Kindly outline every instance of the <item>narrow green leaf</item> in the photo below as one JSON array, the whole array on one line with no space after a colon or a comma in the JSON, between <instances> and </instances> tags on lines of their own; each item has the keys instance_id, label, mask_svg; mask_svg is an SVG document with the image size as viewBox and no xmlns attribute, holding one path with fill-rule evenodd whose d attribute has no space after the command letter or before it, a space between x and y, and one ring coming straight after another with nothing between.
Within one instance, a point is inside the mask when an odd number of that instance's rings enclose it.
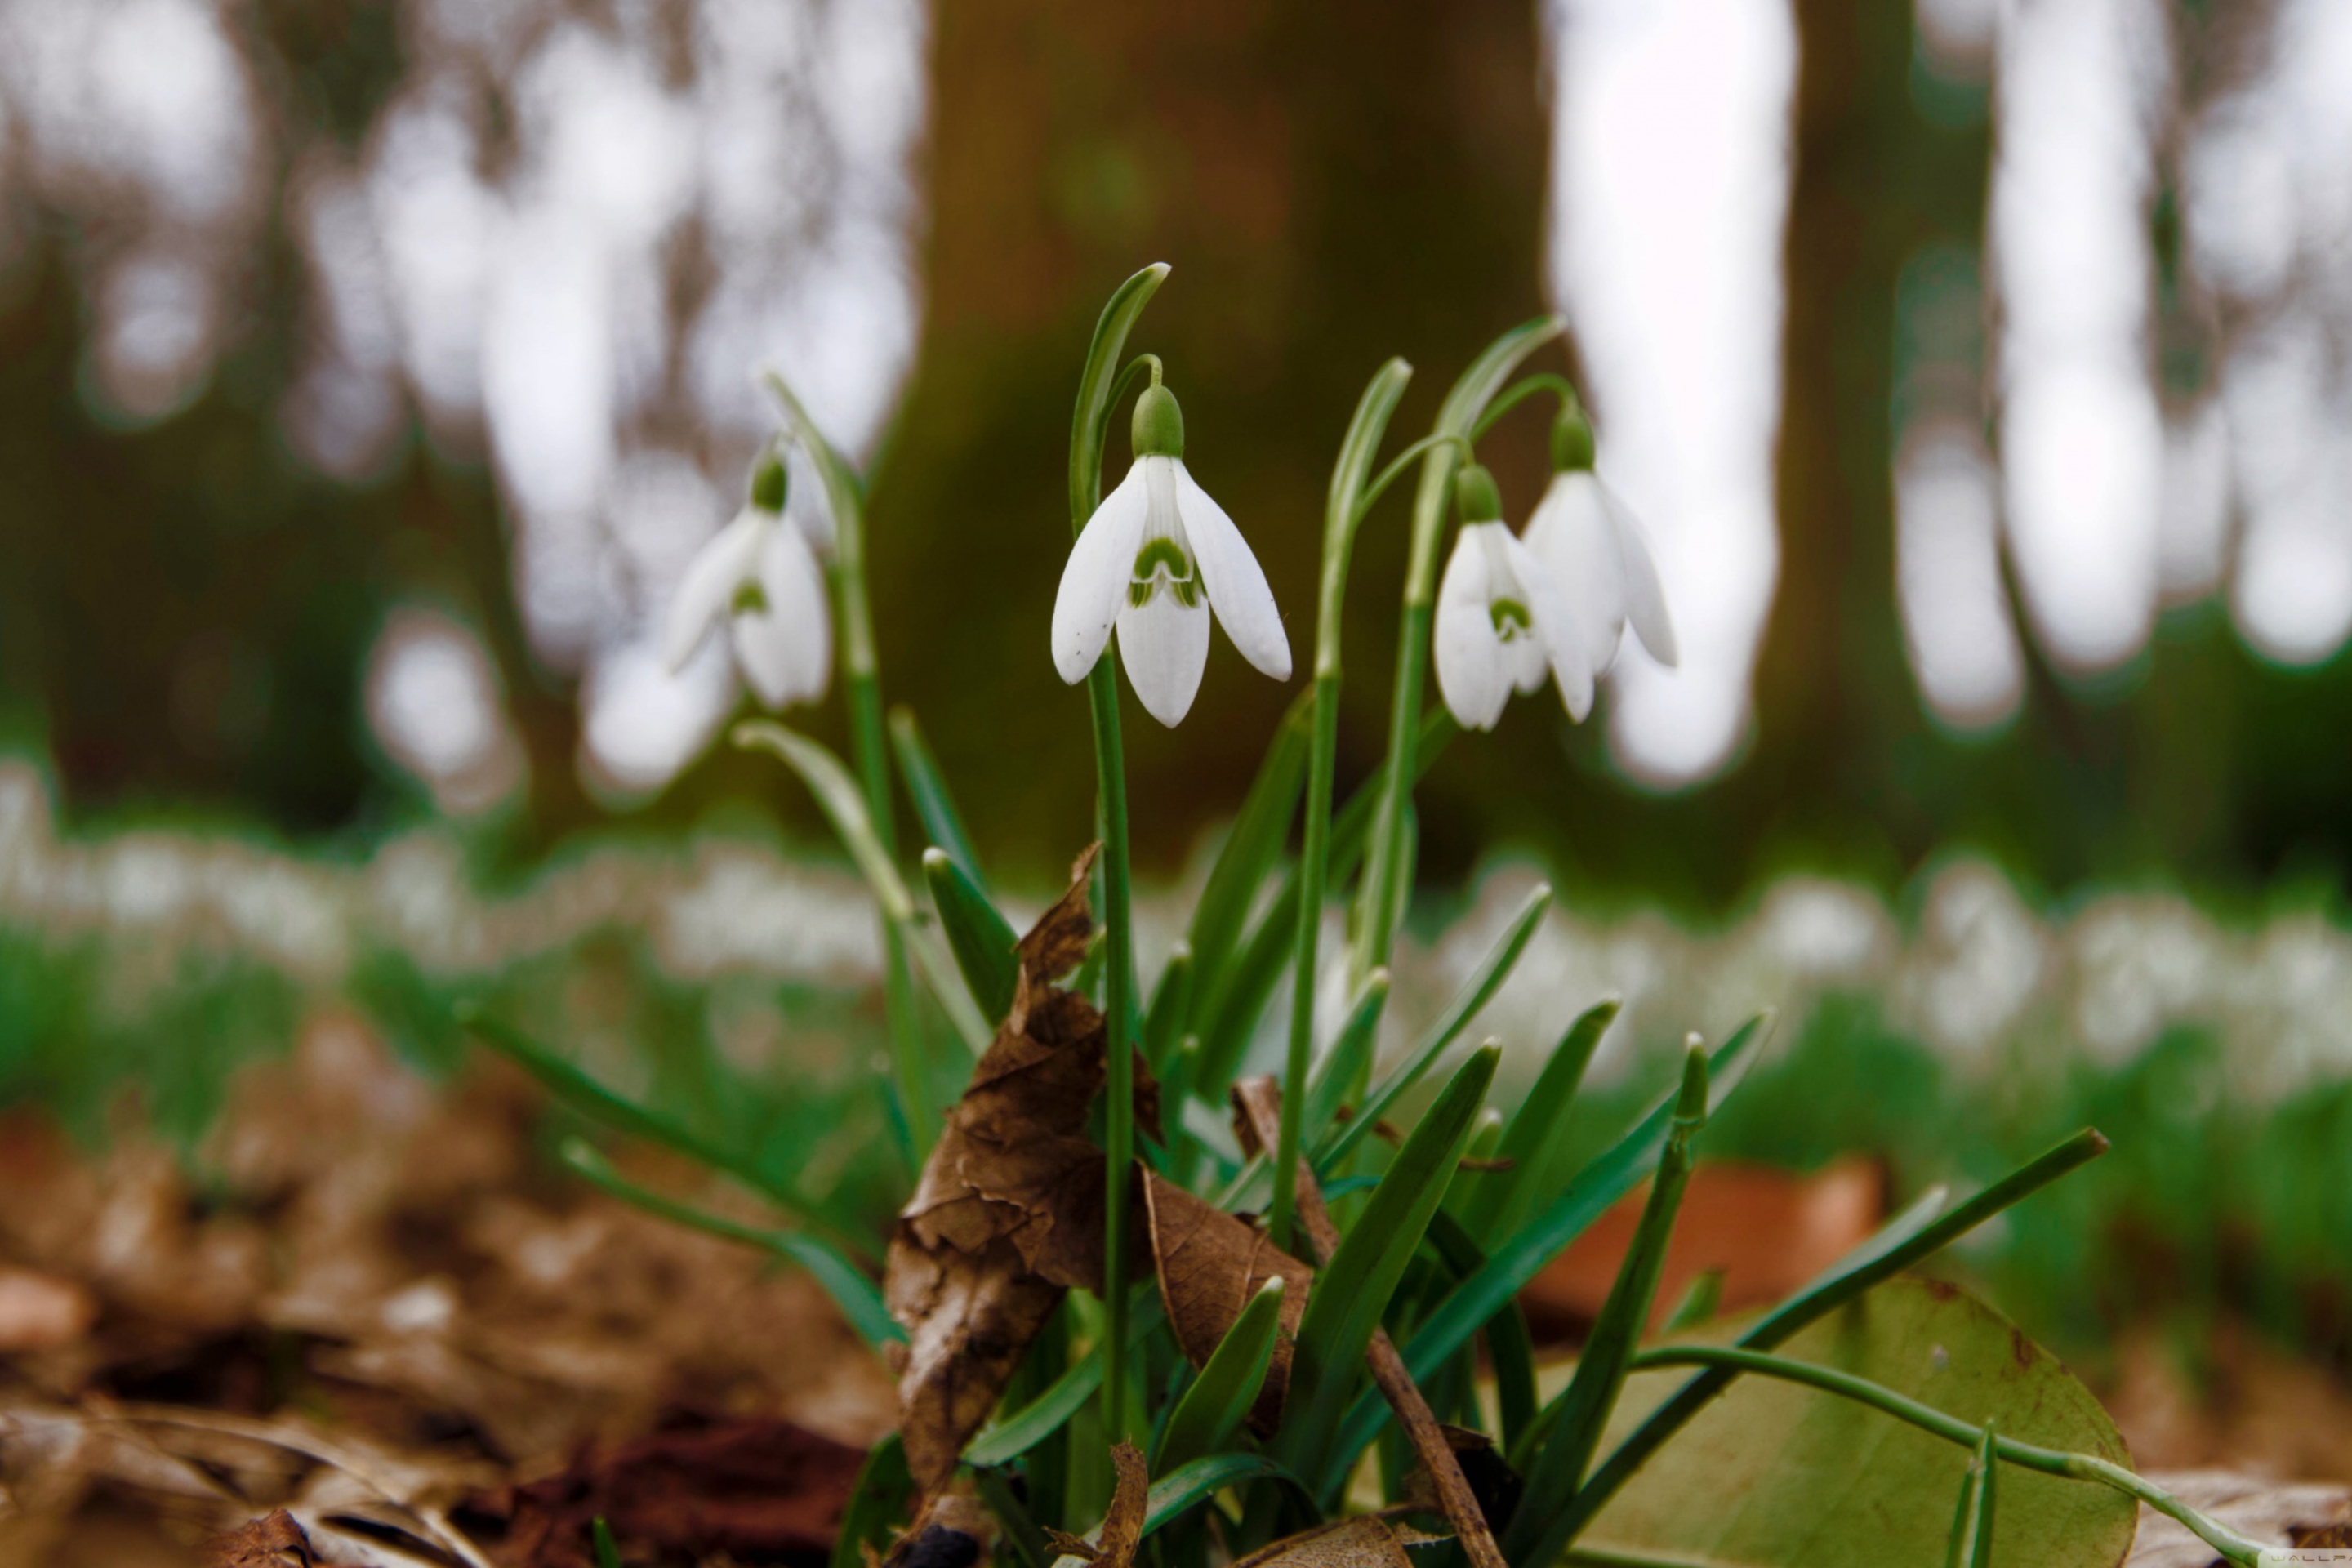
<instances>
[{"instance_id":1,"label":"narrow green leaf","mask_svg":"<svg viewBox=\"0 0 2352 1568\"><path fill-rule=\"evenodd\" d=\"M1495 1164L1503 1129L1503 1119L1499 1110L1490 1107L1481 1111L1465 1151L1463 1161L1453 1175L1440 1212L1457 1218L1482 1185L1502 1173L1485 1168Z\"/></svg>"},{"instance_id":2,"label":"narrow green leaf","mask_svg":"<svg viewBox=\"0 0 2352 1568\"><path fill-rule=\"evenodd\" d=\"M971 994L986 1019L1001 1020L1010 1014L1018 983L1017 934L961 862L947 851L934 846L923 857L924 872L950 952Z\"/></svg>"},{"instance_id":3,"label":"narrow green leaf","mask_svg":"<svg viewBox=\"0 0 2352 1568\"><path fill-rule=\"evenodd\" d=\"M1165 1079L1172 1057L1184 1040L1198 973L1189 943L1180 939L1175 944L1163 969L1146 1013L1141 1039L1149 1060ZM1181 1104L1180 1096L1169 1095L1169 1100Z\"/></svg>"},{"instance_id":4,"label":"narrow green leaf","mask_svg":"<svg viewBox=\"0 0 2352 1568\"><path fill-rule=\"evenodd\" d=\"M1262 1455L1229 1451L1195 1459L1155 1480L1148 1489L1145 1531L1147 1536L1169 1524L1195 1505L1220 1491L1253 1480L1268 1479L1286 1488L1309 1511L1309 1516L1319 1519L1311 1496L1293 1473L1278 1462Z\"/></svg>"},{"instance_id":5,"label":"narrow green leaf","mask_svg":"<svg viewBox=\"0 0 2352 1568\"><path fill-rule=\"evenodd\" d=\"M2036 1191L2106 1151L2106 1140L2094 1130L2085 1129L1948 1213L1941 1213L1941 1194L1930 1194L1752 1327L1738 1342L1741 1348L1767 1351L1889 1278L1920 1261ZM1674 1434L1719 1393L1736 1373L1713 1367L1693 1375L1620 1444L1580 1491L1570 1514L1571 1533L1581 1529Z\"/></svg>"},{"instance_id":6,"label":"narrow green leaf","mask_svg":"<svg viewBox=\"0 0 2352 1568\"><path fill-rule=\"evenodd\" d=\"M1072 1365L1034 1400L1015 1413L984 1428L969 1442L961 1458L970 1465L985 1467L1004 1465L1022 1456L1061 1427L1091 1398L1102 1382L1103 1363L1098 1350Z\"/></svg>"},{"instance_id":7,"label":"narrow green leaf","mask_svg":"<svg viewBox=\"0 0 2352 1568\"><path fill-rule=\"evenodd\" d=\"M1286 1395L1284 1426L1275 1443L1277 1456L1322 1479L1324 1493L1335 1489L1327 1458L1328 1446L1360 1376L1362 1357L1403 1272L1420 1246L1470 1134L1499 1058L1499 1050L1487 1046L1473 1052L1408 1137L1360 1215L1318 1276L1298 1330Z\"/></svg>"},{"instance_id":8,"label":"narrow green leaf","mask_svg":"<svg viewBox=\"0 0 2352 1568\"><path fill-rule=\"evenodd\" d=\"M1506 1453L1515 1452L1521 1437L1536 1418L1538 1395L1532 1334L1522 1309L1515 1297L1485 1323L1483 1331L1496 1389L1502 1427L1501 1447ZM1457 1280L1470 1276L1486 1264L1485 1255L1471 1234L1442 1209L1431 1223L1429 1238ZM1326 1189L1327 1199L1337 1192L1337 1184Z\"/></svg>"},{"instance_id":9,"label":"narrow green leaf","mask_svg":"<svg viewBox=\"0 0 2352 1568\"><path fill-rule=\"evenodd\" d=\"M949 854L983 900L992 899L990 885L944 778L911 710L903 705L892 708L887 721L892 749L919 818L930 843Z\"/></svg>"},{"instance_id":10,"label":"narrow green leaf","mask_svg":"<svg viewBox=\"0 0 2352 1568\"><path fill-rule=\"evenodd\" d=\"M1152 1463L1154 1470L1172 1470L1223 1447L1237 1431L1259 1395L1268 1371L1278 1333L1285 1283L1279 1275L1268 1278L1240 1313L1174 1408L1161 1434Z\"/></svg>"},{"instance_id":11,"label":"narrow green leaf","mask_svg":"<svg viewBox=\"0 0 2352 1568\"><path fill-rule=\"evenodd\" d=\"M1199 897L1187 933L1201 992L1213 994L1241 936L1251 908L1284 848L1303 787L1310 736L1311 690L1295 700L1279 725Z\"/></svg>"},{"instance_id":12,"label":"narrow green leaf","mask_svg":"<svg viewBox=\"0 0 2352 1568\"><path fill-rule=\"evenodd\" d=\"M592 1520L592 1535L596 1568L623 1568L622 1560L615 1542L604 1518L600 1515Z\"/></svg>"},{"instance_id":13,"label":"narrow green leaf","mask_svg":"<svg viewBox=\"0 0 2352 1568\"><path fill-rule=\"evenodd\" d=\"M1170 269L1166 263L1153 263L1128 278L1106 303L1091 338L1074 411L1068 480L1073 534L1080 531L1098 502L1102 453L1109 409L1127 336Z\"/></svg>"},{"instance_id":14,"label":"narrow green leaf","mask_svg":"<svg viewBox=\"0 0 2352 1568\"><path fill-rule=\"evenodd\" d=\"M1407 1365L1415 1379L1428 1377L1555 1257L1633 1187L1654 1164L1667 1137L1675 1102L1670 1096L1613 1145L1590 1163L1528 1224L1490 1252L1486 1265L1446 1296L1402 1350ZM1766 1043L1769 1012L1743 1026L1710 1059L1709 1108L1711 1115L1737 1088ZM1341 1440L1333 1450L1333 1463L1347 1463L1376 1436L1390 1413L1374 1393L1350 1409Z\"/></svg>"},{"instance_id":15,"label":"narrow green leaf","mask_svg":"<svg viewBox=\"0 0 2352 1568\"><path fill-rule=\"evenodd\" d=\"M1307 1138L1318 1136L1331 1121L1355 1085L1368 1078L1379 1026L1391 989L1390 972L1380 968L1368 975L1337 1036L1318 1065L1311 1081L1303 1130Z\"/></svg>"},{"instance_id":16,"label":"narrow green leaf","mask_svg":"<svg viewBox=\"0 0 2352 1568\"><path fill-rule=\"evenodd\" d=\"M833 1237L856 1255L872 1256L856 1226L747 1158L714 1143L610 1090L577 1067L470 1003L460 1003L454 1010L457 1025L521 1068L565 1104L617 1131L667 1147L728 1175Z\"/></svg>"},{"instance_id":17,"label":"narrow green leaf","mask_svg":"<svg viewBox=\"0 0 2352 1568\"><path fill-rule=\"evenodd\" d=\"M1587 1470L1626 1378L1629 1361L1650 1316L1673 1227L1692 1166L1692 1143L1707 1116L1707 1056L1696 1043L1686 1053L1680 1094L1643 1213L1605 1302L1578 1358L1577 1371L1558 1401L1558 1413L1538 1421L1547 1428L1526 1472L1525 1498L1499 1544L1515 1568L1538 1568L1553 1561L1570 1540L1562 1520Z\"/></svg>"},{"instance_id":18,"label":"narrow green leaf","mask_svg":"<svg viewBox=\"0 0 2352 1568\"><path fill-rule=\"evenodd\" d=\"M1545 1190L1549 1162L1597 1046L1619 1013L1621 1004L1612 998L1589 1008L1570 1026L1511 1119L1498 1152L1513 1165L1482 1186L1465 1215L1465 1226L1474 1237L1493 1242L1518 1231L1538 1194Z\"/></svg>"},{"instance_id":19,"label":"narrow green leaf","mask_svg":"<svg viewBox=\"0 0 2352 1568\"><path fill-rule=\"evenodd\" d=\"M1328 1131L1316 1148L1312 1160L1319 1171L1333 1166L1391 1110L1399 1098L1416 1085L1494 996L1531 940L1552 900L1550 887L1538 883L1514 913L1502 936L1457 992L1443 1014L1401 1063L1376 1085L1357 1114Z\"/></svg>"},{"instance_id":20,"label":"narrow green leaf","mask_svg":"<svg viewBox=\"0 0 2352 1568\"><path fill-rule=\"evenodd\" d=\"M890 1530L904 1521L913 1488L899 1436L894 1432L886 1435L870 1449L845 1500L828 1568L866 1568L866 1547L879 1550L886 1542Z\"/></svg>"},{"instance_id":21,"label":"narrow green leaf","mask_svg":"<svg viewBox=\"0 0 2352 1568\"><path fill-rule=\"evenodd\" d=\"M831 1243L812 1235L748 1226L706 1213L635 1184L619 1174L601 1153L579 1138L566 1139L560 1152L565 1163L588 1181L611 1194L679 1225L764 1250L803 1268L830 1296L862 1338L877 1348L907 1336L889 1314L878 1287L856 1264Z\"/></svg>"},{"instance_id":22,"label":"narrow green leaf","mask_svg":"<svg viewBox=\"0 0 2352 1568\"><path fill-rule=\"evenodd\" d=\"M805 784L862 872L884 915L898 931L957 1033L975 1054L985 1049L993 1034L955 966L919 922L912 895L875 829L862 787L837 758L824 747L771 721L755 720L738 724L732 737L738 747L768 751L781 758Z\"/></svg>"},{"instance_id":23,"label":"narrow green leaf","mask_svg":"<svg viewBox=\"0 0 2352 1568\"><path fill-rule=\"evenodd\" d=\"M1725 1270L1719 1267L1704 1269L1695 1278L1662 1325L1662 1332L1671 1334L1696 1327L1712 1320L1719 1310Z\"/></svg>"},{"instance_id":24,"label":"narrow green leaf","mask_svg":"<svg viewBox=\"0 0 2352 1568\"><path fill-rule=\"evenodd\" d=\"M1023 1568L1051 1568L1059 1559L1004 1471L984 1468L973 1471L974 1486L982 1500L997 1521Z\"/></svg>"},{"instance_id":25,"label":"narrow green leaf","mask_svg":"<svg viewBox=\"0 0 2352 1568\"><path fill-rule=\"evenodd\" d=\"M1972 1466L1963 1480L1947 1551L1947 1568L1991 1568L1998 1465L1993 1423L1988 1421Z\"/></svg>"}]
</instances>

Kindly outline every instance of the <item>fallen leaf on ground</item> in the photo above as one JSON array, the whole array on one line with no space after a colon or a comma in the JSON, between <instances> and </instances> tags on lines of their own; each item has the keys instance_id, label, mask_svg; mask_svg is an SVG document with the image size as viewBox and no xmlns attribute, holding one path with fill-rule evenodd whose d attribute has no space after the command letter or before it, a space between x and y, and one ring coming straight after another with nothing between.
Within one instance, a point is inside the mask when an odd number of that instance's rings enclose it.
<instances>
[{"instance_id":1,"label":"fallen leaf on ground","mask_svg":"<svg viewBox=\"0 0 2352 1568\"><path fill-rule=\"evenodd\" d=\"M2347 1527L2352 1524L2352 1492L2338 1484L2279 1483L2219 1470L2150 1474L2148 1479L2190 1505L2264 1545L2314 1547L2347 1544ZM2178 1522L2142 1507L2137 1535L2125 1568L2207 1568L2218 1561L2211 1548Z\"/></svg>"},{"instance_id":2,"label":"fallen leaf on ground","mask_svg":"<svg viewBox=\"0 0 2352 1568\"><path fill-rule=\"evenodd\" d=\"M1086 896L1096 849L1089 847L1074 867L1070 887L1016 946L1019 973L1013 1006L953 1110L893 1235L886 1265L885 1293L891 1314L909 1333L899 1382L900 1429L911 1474L927 1491L945 1483L965 1442L982 1425L1047 1316L1068 1288L1101 1289L1105 1228L1103 1151L1086 1135L1088 1109L1106 1079L1104 1019L1088 1000L1053 984L1083 959L1091 921Z\"/></svg>"},{"instance_id":3,"label":"fallen leaf on ground","mask_svg":"<svg viewBox=\"0 0 2352 1568\"><path fill-rule=\"evenodd\" d=\"M1313 1529L1278 1541L1234 1564L1234 1568L1410 1568L1411 1562L1391 1526L1377 1515L1364 1514Z\"/></svg>"},{"instance_id":4,"label":"fallen leaf on ground","mask_svg":"<svg viewBox=\"0 0 2352 1568\"><path fill-rule=\"evenodd\" d=\"M1286 1282L1278 1332L1266 1376L1249 1419L1253 1429L1268 1436L1278 1427L1297 1329L1304 1314L1314 1275L1307 1265L1280 1250L1256 1227L1153 1173L1144 1183L1152 1249L1169 1321L1180 1348L1195 1369L1202 1366L1265 1279L1279 1275Z\"/></svg>"},{"instance_id":5,"label":"fallen leaf on ground","mask_svg":"<svg viewBox=\"0 0 2352 1568\"><path fill-rule=\"evenodd\" d=\"M215 1539L211 1544L211 1568L311 1568L320 1563L300 1526L285 1510L278 1510Z\"/></svg>"},{"instance_id":6,"label":"fallen leaf on ground","mask_svg":"<svg viewBox=\"0 0 2352 1568\"><path fill-rule=\"evenodd\" d=\"M1649 1326L1655 1332L1699 1274L1717 1268L1725 1273L1718 1310L1727 1313L1780 1301L1870 1236L1885 1216L1884 1174L1874 1161L1857 1156L1841 1160L1809 1176L1738 1162L1702 1162L1693 1172L1671 1237ZM1619 1201L1530 1282L1520 1296L1533 1331L1545 1343L1579 1339L1600 1312L1640 1221L1647 1194L1643 1190Z\"/></svg>"},{"instance_id":7,"label":"fallen leaf on ground","mask_svg":"<svg viewBox=\"0 0 2352 1568\"><path fill-rule=\"evenodd\" d=\"M778 1419L755 1418L667 1431L582 1454L562 1472L539 1480L499 1489L474 1500L465 1518L502 1521L507 1532L493 1552L504 1568L592 1568L591 1521L602 1516L625 1549L709 1555L724 1552L751 1562L821 1564L829 1557L842 1512L865 1456L859 1451Z\"/></svg>"}]
</instances>

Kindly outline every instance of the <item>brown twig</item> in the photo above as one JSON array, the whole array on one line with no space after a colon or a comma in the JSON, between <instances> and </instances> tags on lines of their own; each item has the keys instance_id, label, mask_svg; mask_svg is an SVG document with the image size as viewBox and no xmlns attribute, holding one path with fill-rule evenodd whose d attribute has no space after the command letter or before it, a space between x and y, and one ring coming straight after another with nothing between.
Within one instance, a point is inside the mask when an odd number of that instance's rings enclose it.
<instances>
[{"instance_id":1,"label":"brown twig","mask_svg":"<svg viewBox=\"0 0 2352 1568\"><path fill-rule=\"evenodd\" d=\"M1366 1354L1372 1379L1391 1405L1433 1486L1440 1505L1475 1568L1506 1568L1505 1562L1444 1430L1385 1331L1376 1328ZM1296 1198L1298 1218L1318 1267L1328 1265L1339 1242L1310 1164L1302 1158L1297 1180ZM1242 1079L1232 1091L1260 1146L1270 1152L1278 1144L1281 1089L1272 1075Z\"/></svg>"}]
</instances>

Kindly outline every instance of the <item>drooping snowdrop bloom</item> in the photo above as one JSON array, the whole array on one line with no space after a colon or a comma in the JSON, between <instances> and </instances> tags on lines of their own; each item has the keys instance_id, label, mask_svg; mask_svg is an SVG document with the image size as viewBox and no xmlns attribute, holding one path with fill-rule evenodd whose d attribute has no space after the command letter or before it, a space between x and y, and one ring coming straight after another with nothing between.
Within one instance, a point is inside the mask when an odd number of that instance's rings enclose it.
<instances>
[{"instance_id":1,"label":"drooping snowdrop bloom","mask_svg":"<svg viewBox=\"0 0 2352 1568\"><path fill-rule=\"evenodd\" d=\"M1453 716L1467 729L1492 730L1513 690L1532 694L1550 674L1570 715L1580 721L1591 710L1594 688L1589 656L1559 585L1500 520L1499 497L1486 470L1471 463L1455 477L1455 492L1463 523L1439 587L1434 626L1435 669L1441 694Z\"/></svg>"},{"instance_id":2,"label":"drooping snowdrop bloom","mask_svg":"<svg viewBox=\"0 0 2352 1568\"><path fill-rule=\"evenodd\" d=\"M1679 659L1675 638L1649 541L1636 519L1593 473L1594 445L1591 426L1580 411L1564 411L1552 434L1553 478L1530 520L1524 538L1528 550L1543 563L1566 597L1596 679L1614 663L1628 623L1652 658L1672 668Z\"/></svg>"},{"instance_id":3,"label":"drooping snowdrop bloom","mask_svg":"<svg viewBox=\"0 0 2352 1568\"><path fill-rule=\"evenodd\" d=\"M830 677L831 631L823 569L803 529L785 515L786 469L779 453L764 450L754 469L749 501L740 512L699 551L688 566L672 599L665 632L665 658L673 674L684 667L722 619L726 624L737 665L760 700L772 710L822 698Z\"/></svg>"},{"instance_id":4,"label":"drooping snowdrop bloom","mask_svg":"<svg viewBox=\"0 0 2352 1568\"><path fill-rule=\"evenodd\" d=\"M1291 674L1291 658L1281 617L1264 574L1233 521L1190 476L1184 464L1181 411L1154 373L1153 384L1138 399L1132 420L1133 465L1081 530L1060 580L1052 628L1053 651L1058 674L1073 686L1088 676L1116 626L1121 658L1138 698L1153 717L1171 729L1184 718L1197 692L1205 665L1212 614L1237 649L1255 668L1280 681Z\"/></svg>"}]
</instances>

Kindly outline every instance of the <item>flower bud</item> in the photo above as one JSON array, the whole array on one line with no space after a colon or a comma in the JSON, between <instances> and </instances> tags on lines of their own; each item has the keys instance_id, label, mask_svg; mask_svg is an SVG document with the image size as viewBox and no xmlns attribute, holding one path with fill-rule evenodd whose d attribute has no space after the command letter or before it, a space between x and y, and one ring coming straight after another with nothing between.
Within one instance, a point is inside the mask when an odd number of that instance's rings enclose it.
<instances>
[{"instance_id":1,"label":"flower bud","mask_svg":"<svg viewBox=\"0 0 2352 1568\"><path fill-rule=\"evenodd\" d=\"M1501 521L1502 509L1498 491L1488 471L1477 463L1464 465L1454 477L1454 494L1461 521L1465 525Z\"/></svg>"}]
</instances>

